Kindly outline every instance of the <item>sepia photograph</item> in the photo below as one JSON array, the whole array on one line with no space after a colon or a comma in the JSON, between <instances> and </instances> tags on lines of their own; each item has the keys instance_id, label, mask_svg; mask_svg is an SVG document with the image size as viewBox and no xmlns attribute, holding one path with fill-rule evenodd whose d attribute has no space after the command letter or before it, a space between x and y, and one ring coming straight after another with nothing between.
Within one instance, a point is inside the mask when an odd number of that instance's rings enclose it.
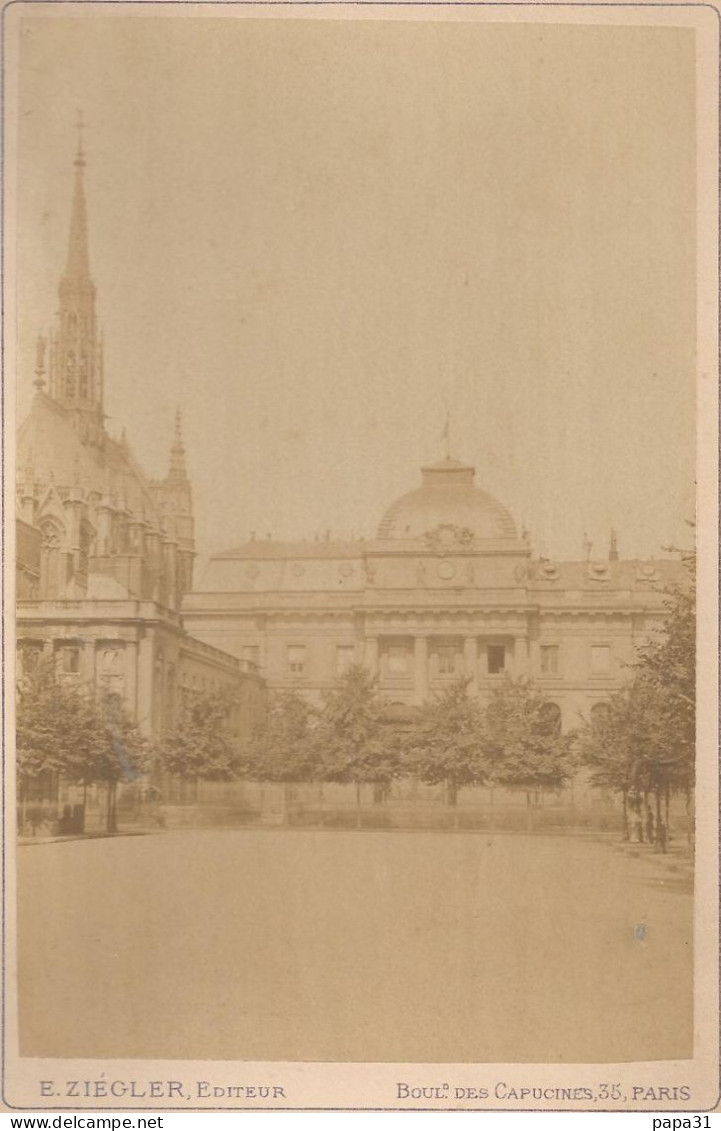
<instances>
[{"instance_id":1,"label":"sepia photograph","mask_svg":"<svg viewBox=\"0 0 721 1131\"><path fill-rule=\"evenodd\" d=\"M658 12L419 5L199 5L49 2L6 8L5 439L6 970L5 1103L25 1107L336 1108L702 1109L718 1095L716 742L716 370L713 320L716 158L700 76L718 76L713 17L670 4Z\"/></svg>"}]
</instances>

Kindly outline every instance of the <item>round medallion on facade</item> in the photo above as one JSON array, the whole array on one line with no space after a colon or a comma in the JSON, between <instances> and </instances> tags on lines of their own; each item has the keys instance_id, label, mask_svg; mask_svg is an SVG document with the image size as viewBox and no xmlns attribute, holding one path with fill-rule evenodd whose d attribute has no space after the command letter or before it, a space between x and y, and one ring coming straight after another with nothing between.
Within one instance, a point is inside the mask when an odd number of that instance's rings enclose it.
<instances>
[{"instance_id":1,"label":"round medallion on facade","mask_svg":"<svg viewBox=\"0 0 721 1131\"><path fill-rule=\"evenodd\" d=\"M548 561L544 561L541 567L541 572L542 576L545 580L554 581L558 580L560 573L559 567L555 563Z\"/></svg>"},{"instance_id":2,"label":"round medallion on facade","mask_svg":"<svg viewBox=\"0 0 721 1131\"><path fill-rule=\"evenodd\" d=\"M449 580L454 577L456 570L454 563L447 559L445 559L439 563L437 570L439 577L444 580Z\"/></svg>"}]
</instances>

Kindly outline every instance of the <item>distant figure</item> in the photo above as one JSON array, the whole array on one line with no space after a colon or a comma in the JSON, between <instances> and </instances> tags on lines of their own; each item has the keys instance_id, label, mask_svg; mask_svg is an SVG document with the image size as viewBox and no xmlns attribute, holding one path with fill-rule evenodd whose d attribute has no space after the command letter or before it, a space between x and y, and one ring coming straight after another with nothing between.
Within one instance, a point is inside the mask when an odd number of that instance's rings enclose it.
<instances>
[{"instance_id":1,"label":"distant figure","mask_svg":"<svg viewBox=\"0 0 721 1131\"><path fill-rule=\"evenodd\" d=\"M657 831L657 842L661 852L665 854L667 850L667 828L663 820L659 820Z\"/></svg>"},{"instance_id":2,"label":"distant figure","mask_svg":"<svg viewBox=\"0 0 721 1131\"><path fill-rule=\"evenodd\" d=\"M653 844L655 840L655 821L653 812L650 805L647 803L646 810L646 839L649 844Z\"/></svg>"}]
</instances>

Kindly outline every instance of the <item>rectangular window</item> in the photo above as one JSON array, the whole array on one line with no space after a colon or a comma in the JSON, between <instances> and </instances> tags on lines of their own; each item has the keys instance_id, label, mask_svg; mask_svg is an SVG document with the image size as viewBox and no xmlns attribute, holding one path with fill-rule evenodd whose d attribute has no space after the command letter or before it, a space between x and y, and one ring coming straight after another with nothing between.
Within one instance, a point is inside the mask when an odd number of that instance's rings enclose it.
<instances>
[{"instance_id":1,"label":"rectangular window","mask_svg":"<svg viewBox=\"0 0 721 1131\"><path fill-rule=\"evenodd\" d=\"M559 671L559 646L555 645L541 645L540 649L541 673L545 675L556 675Z\"/></svg>"},{"instance_id":2,"label":"rectangular window","mask_svg":"<svg viewBox=\"0 0 721 1131\"><path fill-rule=\"evenodd\" d=\"M353 666L355 654L355 649L353 645L336 645L336 662L335 666L336 674L340 676L344 674Z\"/></svg>"},{"instance_id":3,"label":"rectangular window","mask_svg":"<svg viewBox=\"0 0 721 1131\"><path fill-rule=\"evenodd\" d=\"M610 646L606 645L591 645L591 669L596 674L605 674L609 672L611 664Z\"/></svg>"},{"instance_id":4,"label":"rectangular window","mask_svg":"<svg viewBox=\"0 0 721 1131\"><path fill-rule=\"evenodd\" d=\"M440 646L437 650L437 668L439 675L453 675L458 674L459 666L458 658L459 654L456 648L452 646Z\"/></svg>"},{"instance_id":5,"label":"rectangular window","mask_svg":"<svg viewBox=\"0 0 721 1131\"><path fill-rule=\"evenodd\" d=\"M406 675L408 671L408 663L409 655L407 647L403 646L390 646L387 650L387 670L390 675Z\"/></svg>"},{"instance_id":6,"label":"rectangular window","mask_svg":"<svg viewBox=\"0 0 721 1131\"><path fill-rule=\"evenodd\" d=\"M299 675L305 673L306 659L306 648L302 645L290 645L287 650L287 661L289 673Z\"/></svg>"},{"instance_id":7,"label":"rectangular window","mask_svg":"<svg viewBox=\"0 0 721 1131\"><path fill-rule=\"evenodd\" d=\"M77 674L80 670L80 647L76 645L66 645L59 648L60 658L60 669L63 673L70 674Z\"/></svg>"},{"instance_id":8,"label":"rectangular window","mask_svg":"<svg viewBox=\"0 0 721 1131\"><path fill-rule=\"evenodd\" d=\"M505 646L501 645L488 645L487 649L488 665L488 673L492 675L502 673L505 669Z\"/></svg>"},{"instance_id":9,"label":"rectangular window","mask_svg":"<svg viewBox=\"0 0 721 1131\"><path fill-rule=\"evenodd\" d=\"M25 676L37 671L42 653L42 644L20 642L20 648L21 670Z\"/></svg>"}]
</instances>

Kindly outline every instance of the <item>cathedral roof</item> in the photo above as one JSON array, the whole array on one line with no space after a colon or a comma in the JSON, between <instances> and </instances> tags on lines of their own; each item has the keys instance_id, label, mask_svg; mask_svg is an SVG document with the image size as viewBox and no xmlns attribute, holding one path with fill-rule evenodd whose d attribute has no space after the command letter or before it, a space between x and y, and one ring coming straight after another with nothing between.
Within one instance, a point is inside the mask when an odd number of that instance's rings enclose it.
<instances>
[{"instance_id":1,"label":"cathedral roof","mask_svg":"<svg viewBox=\"0 0 721 1131\"><path fill-rule=\"evenodd\" d=\"M16 463L19 469L30 468L35 482L42 484L53 482L59 487L79 486L102 495L111 493L123 498L131 512L142 513L149 519L157 518L157 508L147 480L125 445L104 434L101 446L83 444L76 430L77 416L44 393L34 396L29 413L19 428Z\"/></svg>"},{"instance_id":2,"label":"cathedral roof","mask_svg":"<svg viewBox=\"0 0 721 1131\"><path fill-rule=\"evenodd\" d=\"M475 469L454 459L449 458L422 468L422 485L396 500L383 515L378 530L378 539L402 539L417 538L442 526L454 526L471 531L476 538L491 540L514 540L518 537L513 519L507 509L492 496L474 485Z\"/></svg>"}]
</instances>

